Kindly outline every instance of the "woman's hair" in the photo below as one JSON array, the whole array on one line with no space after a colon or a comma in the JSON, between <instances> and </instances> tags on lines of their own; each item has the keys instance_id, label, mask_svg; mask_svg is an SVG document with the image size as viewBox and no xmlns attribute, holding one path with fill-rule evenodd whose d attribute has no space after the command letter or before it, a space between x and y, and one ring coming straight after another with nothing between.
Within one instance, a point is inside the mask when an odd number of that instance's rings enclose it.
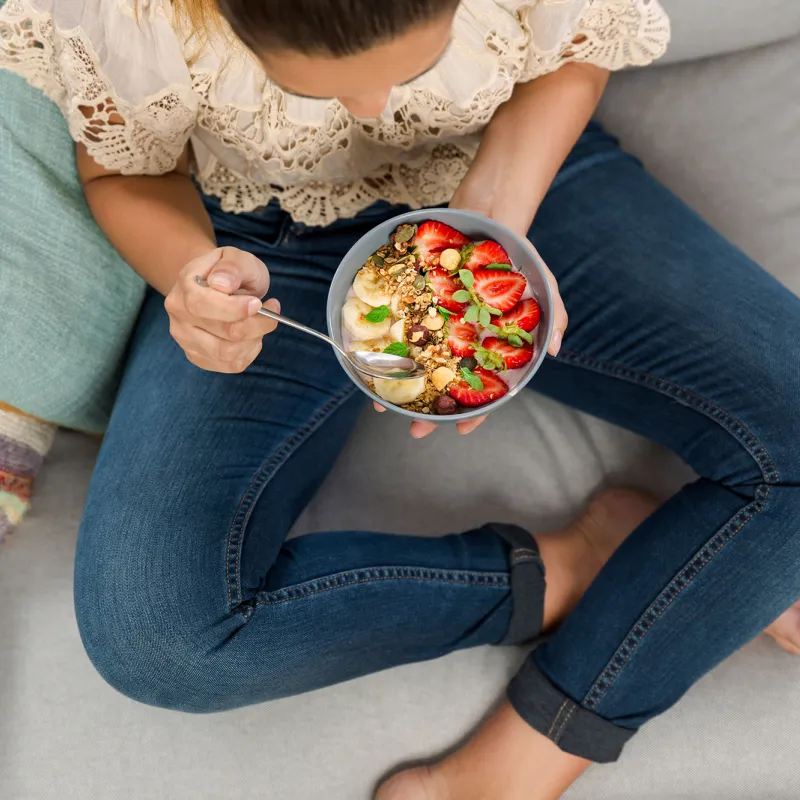
<instances>
[{"instance_id":1,"label":"woman's hair","mask_svg":"<svg viewBox=\"0 0 800 800\"><path fill-rule=\"evenodd\" d=\"M220 15L225 18L237 36L254 52L270 48L295 50L306 54L339 57L357 54L407 31L413 25L430 21L447 12L453 12L460 0L173 0L174 8L201 34L206 33L218 23Z\"/></svg>"}]
</instances>

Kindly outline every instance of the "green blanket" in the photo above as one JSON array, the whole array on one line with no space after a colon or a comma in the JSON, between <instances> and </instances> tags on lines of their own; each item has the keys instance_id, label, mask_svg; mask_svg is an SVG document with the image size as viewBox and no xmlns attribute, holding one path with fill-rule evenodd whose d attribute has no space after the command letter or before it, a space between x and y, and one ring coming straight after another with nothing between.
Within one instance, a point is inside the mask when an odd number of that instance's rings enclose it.
<instances>
[{"instance_id":1,"label":"green blanket","mask_svg":"<svg viewBox=\"0 0 800 800\"><path fill-rule=\"evenodd\" d=\"M69 427L101 433L108 420L124 350L143 295L144 283L119 257L92 220L76 177L73 144L57 107L15 75L0 69L0 304L0 400L33 415Z\"/></svg>"}]
</instances>

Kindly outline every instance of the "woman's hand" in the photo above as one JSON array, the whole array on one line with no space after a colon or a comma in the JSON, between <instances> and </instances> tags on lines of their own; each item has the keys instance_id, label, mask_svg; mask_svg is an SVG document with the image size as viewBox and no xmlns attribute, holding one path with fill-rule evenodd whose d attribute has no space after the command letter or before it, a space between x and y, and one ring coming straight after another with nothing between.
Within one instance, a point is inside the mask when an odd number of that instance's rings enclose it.
<instances>
[{"instance_id":1,"label":"woman's hand","mask_svg":"<svg viewBox=\"0 0 800 800\"><path fill-rule=\"evenodd\" d=\"M260 299L268 292L270 280L266 265L250 253L234 248L226 247L213 250L189 262L181 271L178 279L165 299L165 306L170 318L170 333L184 351L190 362L205 370L224 373L239 373L244 371L260 353L263 336L273 331L278 323L257 313L262 304ZM281 307L277 300L271 299L265 305L278 313ZM199 286L197 277L207 279L208 287Z\"/></svg>"}]
</instances>

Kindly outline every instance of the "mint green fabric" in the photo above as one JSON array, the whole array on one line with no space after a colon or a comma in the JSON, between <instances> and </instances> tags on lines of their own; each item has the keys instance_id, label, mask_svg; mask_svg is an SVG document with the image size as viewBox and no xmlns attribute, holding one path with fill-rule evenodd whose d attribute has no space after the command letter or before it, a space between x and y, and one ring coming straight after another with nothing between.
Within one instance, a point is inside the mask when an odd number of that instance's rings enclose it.
<instances>
[{"instance_id":1,"label":"mint green fabric","mask_svg":"<svg viewBox=\"0 0 800 800\"><path fill-rule=\"evenodd\" d=\"M0 246L0 400L35 416L92 433L104 430L110 411L122 356L143 295L144 283L119 257L92 220L76 177L73 144L58 108L17 76L0 69Z\"/></svg>"}]
</instances>

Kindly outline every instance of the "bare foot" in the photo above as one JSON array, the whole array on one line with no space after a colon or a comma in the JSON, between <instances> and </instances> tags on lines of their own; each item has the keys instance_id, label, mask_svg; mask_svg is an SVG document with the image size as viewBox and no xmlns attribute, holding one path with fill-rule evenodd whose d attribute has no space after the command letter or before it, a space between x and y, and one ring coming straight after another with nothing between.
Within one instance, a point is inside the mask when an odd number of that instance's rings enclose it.
<instances>
[{"instance_id":1,"label":"bare foot","mask_svg":"<svg viewBox=\"0 0 800 800\"><path fill-rule=\"evenodd\" d=\"M788 652L796 655L800 655L800 600L788 610L774 623L765 630L765 633L773 638L782 648Z\"/></svg>"},{"instance_id":2,"label":"bare foot","mask_svg":"<svg viewBox=\"0 0 800 800\"><path fill-rule=\"evenodd\" d=\"M462 748L435 765L406 770L392 777L379 788L375 800L557 800L587 767L589 762L566 753L523 721L508 703L504 703ZM547 580L545 603L545 629L553 628L570 612L611 555L630 533L654 511L658 504L654 498L631 490L615 489L599 494L575 523L565 530L535 536L545 565Z\"/></svg>"},{"instance_id":3,"label":"bare foot","mask_svg":"<svg viewBox=\"0 0 800 800\"><path fill-rule=\"evenodd\" d=\"M545 601L544 630L549 631L557 627L575 606L613 553L622 543L660 505L653 497L631 489L617 488L603 491L594 498L580 517L565 530L535 535L546 570L547 586Z\"/></svg>"}]
</instances>

